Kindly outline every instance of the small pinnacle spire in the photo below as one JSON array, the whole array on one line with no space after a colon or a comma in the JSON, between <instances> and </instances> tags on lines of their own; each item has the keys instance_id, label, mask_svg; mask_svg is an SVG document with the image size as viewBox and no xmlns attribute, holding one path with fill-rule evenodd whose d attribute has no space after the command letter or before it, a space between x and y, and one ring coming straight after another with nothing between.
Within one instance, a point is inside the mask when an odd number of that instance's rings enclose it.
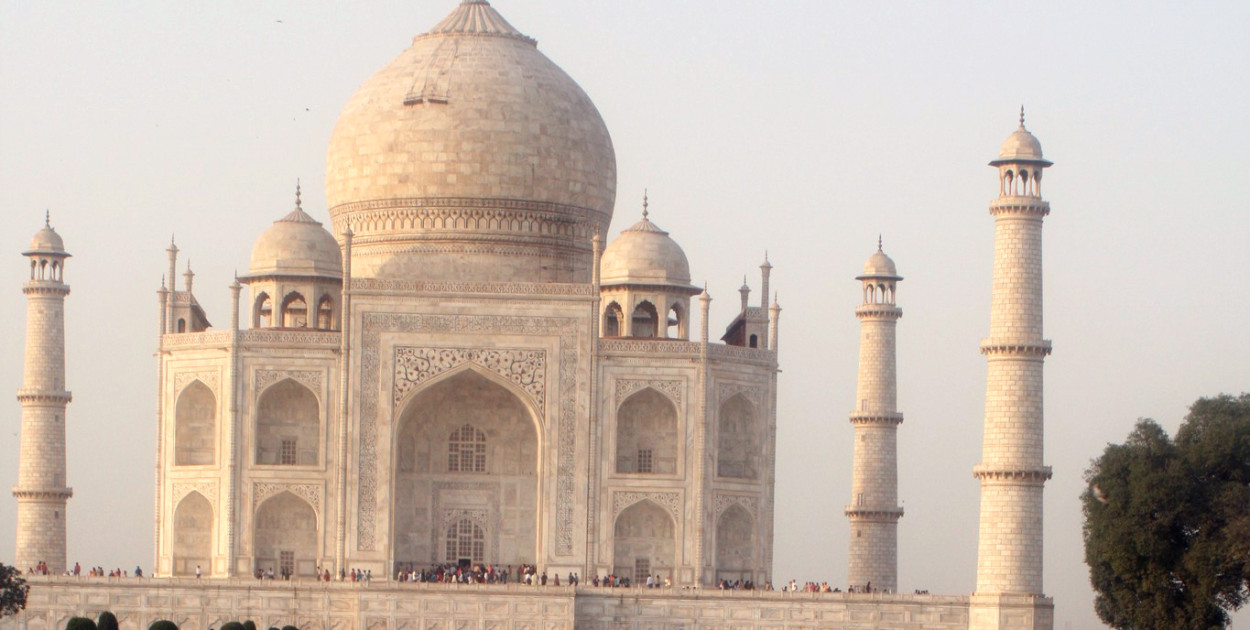
<instances>
[{"instance_id":1,"label":"small pinnacle spire","mask_svg":"<svg viewBox=\"0 0 1250 630\"><path fill-rule=\"evenodd\" d=\"M162 274L161 283L161 289L162 291L166 290L166 278L164 274Z\"/></svg>"},{"instance_id":2,"label":"small pinnacle spire","mask_svg":"<svg viewBox=\"0 0 1250 630\"><path fill-rule=\"evenodd\" d=\"M883 252L883 241L882 236L883 235L879 234L878 241L878 250L879 252Z\"/></svg>"},{"instance_id":3,"label":"small pinnacle spire","mask_svg":"<svg viewBox=\"0 0 1250 630\"><path fill-rule=\"evenodd\" d=\"M51 228L50 227L50 209L46 209L45 212L45 227Z\"/></svg>"},{"instance_id":4,"label":"small pinnacle spire","mask_svg":"<svg viewBox=\"0 0 1250 630\"><path fill-rule=\"evenodd\" d=\"M302 209L301 192L301 185L300 180L301 179L297 178L297 184L295 198L295 205L296 209Z\"/></svg>"},{"instance_id":5,"label":"small pinnacle spire","mask_svg":"<svg viewBox=\"0 0 1250 630\"><path fill-rule=\"evenodd\" d=\"M1025 129L1025 114L1024 105L1021 105L1020 111L1019 122L1020 129Z\"/></svg>"},{"instance_id":6,"label":"small pinnacle spire","mask_svg":"<svg viewBox=\"0 0 1250 630\"><path fill-rule=\"evenodd\" d=\"M648 192L646 188L644 188L644 192L643 209L642 215L644 219L647 219L649 215L649 205Z\"/></svg>"}]
</instances>

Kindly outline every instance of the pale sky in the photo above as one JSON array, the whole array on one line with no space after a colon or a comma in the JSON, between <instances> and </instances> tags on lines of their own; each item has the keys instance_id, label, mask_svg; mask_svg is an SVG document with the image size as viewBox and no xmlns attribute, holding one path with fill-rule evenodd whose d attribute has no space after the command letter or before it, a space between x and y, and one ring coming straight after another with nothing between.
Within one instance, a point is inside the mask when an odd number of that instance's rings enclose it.
<instances>
[{"instance_id":1,"label":"pale sky","mask_svg":"<svg viewBox=\"0 0 1250 630\"><path fill-rule=\"evenodd\" d=\"M712 330L723 330L735 312L743 274L758 291L758 266L767 248L782 310L774 579L845 583L853 428L848 421L856 386L858 273L880 235L904 278L899 291L900 485L900 589L964 595L974 587L979 488L971 469L979 460L986 364L977 347L988 331L993 223L986 206L998 191L992 160L1025 104L1029 126L1053 162L1044 190L1053 207L1045 225L1046 335L1055 345L1046 365L1046 461L1055 471L1045 490L1046 590L1056 601L1056 629L1097 627L1081 541L1082 472L1109 441L1122 441L1139 417L1153 417L1173 431L1194 398L1249 390L1250 238L1250 3L1060 2L613 2L496 0L495 7L583 86L600 110L616 144L619 178L614 233L636 221L644 188L649 189L651 217L685 248L695 277L713 296ZM171 233L196 272L196 295L217 327L227 326L231 275L246 270L253 239L291 208L296 177L303 180L305 210L327 222L323 185L325 147L339 111L358 85L454 8L455 0L379 1L365 7L331 2L7 2L0 4L0 203L7 227L0 242L0 321L0 391L21 387L25 249L48 208L73 257L68 264L67 380L75 398L68 411L69 561L109 567L152 567L157 300ZM11 398L0 415L0 489L16 483L20 406ZM0 562L13 559L15 499L0 498ZM1250 628L1250 613L1242 612L1234 627Z\"/></svg>"}]
</instances>

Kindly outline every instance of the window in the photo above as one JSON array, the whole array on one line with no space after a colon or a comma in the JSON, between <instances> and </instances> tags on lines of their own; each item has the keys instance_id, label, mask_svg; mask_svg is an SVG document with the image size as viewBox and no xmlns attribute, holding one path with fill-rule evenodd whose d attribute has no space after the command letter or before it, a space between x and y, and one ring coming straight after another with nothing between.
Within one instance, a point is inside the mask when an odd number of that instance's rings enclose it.
<instances>
[{"instance_id":1,"label":"window","mask_svg":"<svg viewBox=\"0 0 1250 630\"><path fill-rule=\"evenodd\" d=\"M296 465L296 440L292 438L286 438L282 440L281 446L279 463L282 465Z\"/></svg>"},{"instance_id":2,"label":"window","mask_svg":"<svg viewBox=\"0 0 1250 630\"><path fill-rule=\"evenodd\" d=\"M652 449L649 448L645 449L639 449L637 456L637 468L636 472L641 473L650 473L653 471L652 464Z\"/></svg>"},{"instance_id":3,"label":"window","mask_svg":"<svg viewBox=\"0 0 1250 630\"><path fill-rule=\"evenodd\" d=\"M452 433L449 440L448 472L467 472L482 473L486 472L486 439L483 433L470 425L466 424Z\"/></svg>"},{"instance_id":4,"label":"window","mask_svg":"<svg viewBox=\"0 0 1250 630\"><path fill-rule=\"evenodd\" d=\"M645 586L647 578L651 575L649 558L636 558L633 581L633 586Z\"/></svg>"},{"instance_id":5,"label":"window","mask_svg":"<svg viewBox=\"0 0 1250 630\"><path fill-rule=\"evenodd\" d=\"M457 562L463 559L468 559L475 564L484 561L484 536L482 530L469 519L462 519L450 527L447 533L445 562Z\"/></svg>"},{"instance_id":6,"label":"window","mask_svg":"<svg viewBox=\"0 0 1250 630\"><path fill-rule=\"evenodd\" d=\"M290 576L294 575L295 563L295 553L292 551L280 551L279 556L280 576Z\"/></svg>"}]
</instances>

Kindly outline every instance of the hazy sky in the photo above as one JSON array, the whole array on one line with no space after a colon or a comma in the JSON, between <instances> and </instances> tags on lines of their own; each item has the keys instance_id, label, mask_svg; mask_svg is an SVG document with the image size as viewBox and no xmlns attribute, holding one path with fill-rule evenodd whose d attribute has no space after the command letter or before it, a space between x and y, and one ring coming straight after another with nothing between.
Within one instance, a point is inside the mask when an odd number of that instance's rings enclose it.
<instances>
[{"instance_id":1,"label":"hazy sky","mask_svg":"<svg viewBox=\"0 0 1250 630\"><path fill-rule=\"evenodd\" d=\"M775 579L846 581L848 526L841 509L849 502L857 344L858 273L880 234L905 279L899 291L900 467L900 589L965 594L974 587L979 486L970 473L979 459L986 366L977 344L988 332L993 223L986 206L997 193L996 173L985 165L1014 127L1021 103L1052 167L1044 188L1053 210L1045 225L1046 335L1055 345L1046 365L1046 460L1055 473L1046 490L1046 592L1056 598L1056 628L1096 628L1081 541L1082 472L1108 441L1122 441L1138 417L1154 417L1172 431L1196 397L1245 391L1250 370L1250 116L1250 3L1054 2L613 2L496 0L496 8L584 87L608 124L617 152L619 179L614 231L635 222L644 188L650 189L651 218L686 248L696 282L709 284L714 332L735 313L743 273L758 290L758 265L768 249L781 306ZM0 207L7 222L0 245L0 328L0 389L11 392L21 385L25 260L20 256L48 210L73 256L68 265L69 457L69 560L112 568L151 567L158 289L171 232L197 274L196 293L215 325L227 326L231 273L246 270L253 239L291 208L296 177L304 182L304 208L324 222L323 155L337 113L358 85L454 8L455 0L347 2L187 2L0 2ZM0 489L16 483L20 406L10 398L0 434ZM0 560L12 560L15 500L4 497L0 514Z\"/></svg>"}]
</instances>

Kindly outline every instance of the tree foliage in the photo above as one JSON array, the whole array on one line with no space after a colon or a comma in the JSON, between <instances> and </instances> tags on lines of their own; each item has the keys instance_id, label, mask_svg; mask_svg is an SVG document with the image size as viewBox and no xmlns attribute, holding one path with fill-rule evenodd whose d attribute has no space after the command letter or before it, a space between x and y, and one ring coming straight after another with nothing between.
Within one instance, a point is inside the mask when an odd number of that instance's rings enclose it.
<instances>
[{"instance_id":1,"label":"tree foliage","mask_svg":"<svg viewBox=\"0 0 1250 630\"><path fill-rule=\"evenodd\" d=\"M148 630L178 630L178 626L172 621L163 619L152 622Z\"/></svg>"},{"instance_id":2,"label":"tree foliage","mask_svg":"<svg viewBox=\"0 0 1250 630\"><path fill-rule=\"evenodd\" d=\"M65 630L97 630L96 624L92 619L84 617L71 617L67 622Z\"/></svg>"},{"instance_id":3,"label":"tree foliage","mask_svg":"<svg viewBox=\"0 0 1250 630\"><path fill-rule=\"evenodd\" d=\"M27 596L29 589L19 570L13 567L0 563L0 618L16 614L25 608Z\"/></svg>"},{"instance_id":4,"label":"tree foliage","mask_svg":"<svg viewBox=\"0 0 1250 630\"><path fill-rule=\"evenodd\" d=\"M1235 397L1227 395L1195 401L1174 440L1153 420L1140 420L1124 444L1110 444L1084 475L1089 486L1083 497L1085 554L1096 596L1095 611L1105 623L1120 630L1206 630L1227 628L1229 612L1250 601L1250 393Z\"/></svg>"},{"instance_id":5,"label":"tree foliage","mask_svg":"<svg viewBox=\"0 0 1250 630\"><path fill-rule=\"evenodd\" d=\"M119 625L116 616L110 611L103 611L97 616L96 625L97 630L119 630Z\"/></svg>"}]
</instances>

